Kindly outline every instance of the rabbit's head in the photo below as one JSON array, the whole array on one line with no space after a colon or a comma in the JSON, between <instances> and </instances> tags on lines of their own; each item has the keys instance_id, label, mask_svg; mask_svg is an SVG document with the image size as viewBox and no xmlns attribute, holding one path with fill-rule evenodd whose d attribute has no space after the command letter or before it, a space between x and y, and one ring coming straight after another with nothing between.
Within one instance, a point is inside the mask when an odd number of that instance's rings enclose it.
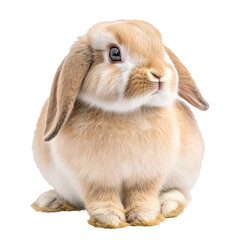
<instances>
[{"instance_id":1,"label":"rabbit's head","mask_svg":"<svg viewBox=\"0 0 240 240\"><path fill-rule=\"evenodd\" d=\"M167 47L163 45L161 35L158 30L148 23L141 21L130 21L105 22L94 25L90 30L73 45L68 54L59 67L54 79L48 105L48 110L45 133L45 141L51 140L58 132L69 116L77 99L84 102L93 107L101 108L104 111L109 111L123 113L137 110L143 106L158 107L165 107L174 102L179 95L196 107L202 110L208 109L208 104L202 97L200 92L188 71L179 60Z\"/></svg>"}]
</instances>

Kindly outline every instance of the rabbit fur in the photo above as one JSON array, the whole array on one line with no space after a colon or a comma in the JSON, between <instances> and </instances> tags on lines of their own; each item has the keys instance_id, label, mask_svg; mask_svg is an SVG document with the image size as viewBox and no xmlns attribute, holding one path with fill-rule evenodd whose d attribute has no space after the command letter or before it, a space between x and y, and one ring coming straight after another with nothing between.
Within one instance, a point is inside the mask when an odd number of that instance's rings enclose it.
<instances>
[{"instance_id":1,"label":"rabbit fur","mask_svg":"<svg viewBox=\"0 0 240 240\"><path fill-rule=\"evenodd\" d=\"M202 137L192 113L188 107L180 98L184 99L194 106L202 110L207 110L208 104L201 94L196 84L188 71L172 51L163 44L160 32L147 22L132 20L97 23L83 36L78 38L60 65L54 78L50 95L43 108L38 121L33 142L33 148L34 158L42 175L54 189L42 194L34 204L37 209L55 210L66 204L72 209L82 209L86 208L90 216L90 224L103 227L119 227L124 226L128 223L134 225L153 225L160 222L165 217L175 217L186 207L190 200L190 191L199 175L204 149ZM109 52L112 47L118 48L122 60L114 62L110 57Z\"/></svg>"}]
</instances>

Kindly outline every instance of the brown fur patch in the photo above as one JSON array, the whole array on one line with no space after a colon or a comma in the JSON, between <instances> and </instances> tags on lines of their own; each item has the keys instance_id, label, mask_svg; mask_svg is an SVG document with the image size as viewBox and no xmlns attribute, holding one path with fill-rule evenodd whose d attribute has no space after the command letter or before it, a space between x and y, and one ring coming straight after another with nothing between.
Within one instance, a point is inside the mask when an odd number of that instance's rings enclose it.
<instances>
[{"instance_id":1,"label":"brown fur patch","mask_svg":"<svg viewBox=\"0 0 240 240\"><path fill-rule=\"evenodd\" d=\"M126 21L113 22L113 25L109 24L106 29L108 32L112 33L119 44L125 44L131 52L131 53L136 54L140 56L148 56L150 59L153 52L154 53L161 56L164 52L164 49L161 43L161 35L158 30L148 23L143 21L126 20ZM138 41L135 40L138 39Z\"/></svg>"},{"instance_id":2,"label":"brown fur patch","mask_svg":"<svg viewBox=\"0 0 240 240\"><path fill-rule=\"evenodd\" d=\"M52 86L51 92L48 103L48 108L47 112L46 125L44 133L44 140L49 141L56 136L63 124L64 124L71 113L81 85L90 66L92 61L92 53L89 45L87 45L83 40L75 43L72 47L67 57L63 61L59 67L55 76Z\"/></svg>"},{"instance_id":3,"label":"brown fur patch","mask_svg":"<svg viewBox=\"0 0 240 240\"><path fill-rule=\"evenodd\" d=\"M143 96L152 91L154 87L154 83L150 81L149 80L147 74L148 69L144 67L138 67L131 72L127 86L126 85L125 96L127 98L131 98Z\"/></svg>"},{"instance_id":4,"label":"brown fur patch","mask_svg":"<svg viewBox=\"0 0 240 240\"><path fill-rule=\"evenodd\" d=\"M103 51L94 50L92 54L93 54L93 63L91 64L96 65L97 65L103 62L104 62L104 58L102 52Z\"/></svg>"},{"instance_id":5,"label":"brown fur patch","mask_svg":"<svg viewBox=\"0 0 240 240\"><path fill-rule=\"evenodd\" d=\"M184 99L194 106L201 110L207 110L209 106L207 102L202 96L200 91L197 86L188 70L186 68L177 57L170 49L165 46L166 51L170 58L174 64L179 76L179 95Z\"/></svg>"}]
</instances>

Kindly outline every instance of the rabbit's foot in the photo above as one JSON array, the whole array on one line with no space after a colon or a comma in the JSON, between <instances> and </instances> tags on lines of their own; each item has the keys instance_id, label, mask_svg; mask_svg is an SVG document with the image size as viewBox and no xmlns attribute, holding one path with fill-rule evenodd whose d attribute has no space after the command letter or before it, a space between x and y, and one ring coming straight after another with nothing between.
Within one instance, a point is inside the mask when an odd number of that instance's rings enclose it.
<instances>
[{"instance_id":1,"label":"rabbit's foot","mask_svg":"<svg viewBox=\"0 0 240 240\"><path fill-rule=\"evenodd\" d=\"M132 209L128 210L126 214L127 222L134 226L149 226L156 225L163 221L165 219L159 213L160 208L159 207L159 201L155 201L156 203L151 205L151 204L144 203L146 204L136 204Z\"/></svg>"},{"instance_id":2,"label":"rabbit's foot","mask_svg":"<svg viewBox=\"0 0 240 240\"><path fill-rule=\"evenodd\" d=\"M163 214L158 214L156 217L154 214L154 218L151 214L147 214L146 212L130 212L127 218L131 226L152 226L157 225L164 221L165 217L161 215Z\"/></svg>"},{"instance_id":3,"label":"rabbit's foot","mask_svg":"<svg viewBox=\"0 0 240 240\"><path fill-rule=\"evenodd\" d=\"M37 210L35 211L48 212L69 211L78 210L82 210L69 205L66 201L53 190L51 190L46 192L45 192L39 196L39 198L31 205L33 209Z\"/></svg>"},{"instance_id":4,"label":"rabbit's foot","mask_svg":"<svg viewBox=\"0 0 240 240\"><path fill-rule=\"evenodd\" d=\"M181 213L182 213L184 209L187 205L187 201L185 197L180 191L176 190L170 190L170 191L162 193L160 196L161 209L161 213L164 217L168 218L172 217L176 217Z\"/></svg>"},{"instance_id":5,"label":"rabbit's foot","mask_svg":"<svg viewBox=\"0 0 240 240\"><path fill-rule=\"evenodd\" d=\"M88 223L96 227L111 228L118 228L127 226L126 220L125 217L125 213L124 209L112 207L108 207L102 208L104 207L98 208L94 208L96 209L91 210L90 215L91 217Z\"/></svg>"}]
</instances>

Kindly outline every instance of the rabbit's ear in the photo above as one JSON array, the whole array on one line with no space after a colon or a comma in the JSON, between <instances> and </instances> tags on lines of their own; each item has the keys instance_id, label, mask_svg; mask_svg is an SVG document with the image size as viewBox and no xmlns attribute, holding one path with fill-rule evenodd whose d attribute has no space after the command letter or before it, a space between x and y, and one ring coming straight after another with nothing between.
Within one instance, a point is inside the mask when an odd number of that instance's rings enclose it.
<instances>
[{"instance_id":1,"label":"rabbit's ear","mask_svg":"<svg viewBox=\"0 0 240 240\"><path fill-rule=\"evenodd\" d=\"M92 61L92 57L91 48L86 44L77 42L72 48L69 53L62 62L58 68L54 78L49 99L48 100L48 105L44 135L44 141L49 141L56 136L63 125L66 122L72 111L81 86L84 79L91 65Z\"/></svg>"},{"instance_id":2,"label":"rabbit's ear","mask_svg":"<svg viewBox=\"0 0 240 240\"><path fill-rule=\"evenodd\" d=\"M180 97L181 97L197 108L201 110L206 110L210 107L208 103L202 96L199 89L198 88L192 77L186 68L177 57L170 49L165 46L165 49L170 58L175 66L179 76L179 81L178 92Z\"/></svg>"}]
</instances>

